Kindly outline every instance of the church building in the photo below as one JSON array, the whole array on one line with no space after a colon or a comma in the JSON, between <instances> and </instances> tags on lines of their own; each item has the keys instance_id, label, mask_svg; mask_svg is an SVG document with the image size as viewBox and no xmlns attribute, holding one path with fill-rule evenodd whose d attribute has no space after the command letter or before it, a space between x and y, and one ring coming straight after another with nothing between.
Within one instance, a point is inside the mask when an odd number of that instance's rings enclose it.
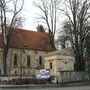
<instances>
[{"instance_id":1,"label":"church building","mask_svg":"<svg viewBox=\"0 0 90 90\"><path fill-rule=\"evenodd\" d=\"M20 29L14 29L10 34L9 39L10 37L9 44L9 48L7 58L7 65L6 63L7 70L7 74L13 76L13 75L18 76L35 76L35 71L36 69L40 69L44 68L44 56L47 52L51 51L51 48L49 35L48 33L38 32L26 30ZM3 48L2 40L2 36L0 33L0 73L2 76L3 72L3 57L2 55L3 51L2 46Z\"/></svg>"}]
</instances>

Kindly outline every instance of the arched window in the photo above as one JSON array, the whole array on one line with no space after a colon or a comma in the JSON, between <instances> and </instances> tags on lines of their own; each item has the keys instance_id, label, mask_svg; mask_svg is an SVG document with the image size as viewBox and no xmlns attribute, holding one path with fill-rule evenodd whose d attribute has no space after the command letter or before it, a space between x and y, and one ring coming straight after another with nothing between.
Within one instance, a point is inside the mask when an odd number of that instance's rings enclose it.
<instances>
[{"instance_id":1,"label":"arched window","mask_svg":"<svg viewBox=\"0 0 90 90\"><path fill-rule=\"evenodd\" d=\"M31 64L30 59L30 55L28 55L27 58L27 66L30 66Z\"/></svg>"},{"instance_id":2,"label":"arched window","mask_svg":"<svg viewBox=\"0 0 90 90\"><path fill-rule=\"evenodd\" d=\"M50 62L50 69L52 69L52 62Z\"/></svg>"},{"instance_id":3,"label":"arched window","mask_svg":"<svg viewBox=\"0 0 90 90\"><path fill-rule=\"evenodd\" d=\"M40 56L39 59L39 65L42 65L42 56Z\"/></svg>"},{"instance_id":4,"label":"arched window","mask_svg":"<svg viewBox=\"0 0 90 90\"><path fill-rule=\"evenodd\" d=\"M14 57L14 66L17 66L17 54L15 54Z\"/></svg>"}]
</instances>

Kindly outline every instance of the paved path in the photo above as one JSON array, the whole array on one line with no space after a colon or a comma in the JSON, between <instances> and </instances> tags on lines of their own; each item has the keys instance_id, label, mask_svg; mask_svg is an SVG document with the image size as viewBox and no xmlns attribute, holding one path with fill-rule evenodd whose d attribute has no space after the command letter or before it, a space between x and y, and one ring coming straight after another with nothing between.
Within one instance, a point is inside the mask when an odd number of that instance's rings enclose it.
<instances>
[{"instance_id":1,"label":"paved path","mask_svg":"<svg viewBox=\"0 0 90 90\"><path fill-rule=\"evenodd\" d=\"M28 87L27 88L25 87L21 88L23 87L17 88L13 87L15 88L12 87L12 88L7 87L9 88L0 88L0 90L90 90L90 86L72 86L70 87L37 87L39 88L34 87L36 88Z\"/></svg>"}]
</instances>

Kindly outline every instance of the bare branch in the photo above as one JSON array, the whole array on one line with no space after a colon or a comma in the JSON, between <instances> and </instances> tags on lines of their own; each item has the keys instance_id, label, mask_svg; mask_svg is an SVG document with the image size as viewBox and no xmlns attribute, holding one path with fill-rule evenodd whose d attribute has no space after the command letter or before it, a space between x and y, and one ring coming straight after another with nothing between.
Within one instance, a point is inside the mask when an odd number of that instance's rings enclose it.
<instances>
[{"instance_id":1,"label":"bare branch","mask_svg":"<svg viewBox=\"0 0 90 90\"><path fill-rule=\"evenodd\" d=\"M22 19L16 15L20 15L19 14L21 11L23 7L24 1L25 0L22 0L22 4L20 8L18 10L17 8L18 0L7 0L9 1L4 0L0 0L0 19L1 23L2 37L3 43L2 41L3 45L3 69L5 77L7 74L6 66L7 62L6 59L7 61L7 57L9 46L9 38L10 40L9 36L11 32L9 31L12 30L12 28L15 26L16 22L19 26L20 23L18 22ZM8 17L7 12L10 13L14 12L13 13L13 15L9 28L7 27L8 23L7 25L8 21L7 23L8 18L7 15ZM14 2L14 6L13 4L14 10L11 10L12 7L11 6L9 10L9 6L7 4L12 2L13 2ZM10 29L10 30L6 30L9 29Z\"/></svg>"},{"instance_id":2,"label":"bare branch","mask_svg":"<svg viewBox=\"0 0 90 90\"><path fill-rule=\"evenodd\" d=\"M15 11L11 21L10 27L12 27L13 23L13 22L15 18L22 9L24 4L24 0L22 0L22 4L19 10L17 11L16 9L17 5L17 1L19 0L16 0L15 6L13 7L15 7L14 10Z\"/></svg>"}]
</instances>

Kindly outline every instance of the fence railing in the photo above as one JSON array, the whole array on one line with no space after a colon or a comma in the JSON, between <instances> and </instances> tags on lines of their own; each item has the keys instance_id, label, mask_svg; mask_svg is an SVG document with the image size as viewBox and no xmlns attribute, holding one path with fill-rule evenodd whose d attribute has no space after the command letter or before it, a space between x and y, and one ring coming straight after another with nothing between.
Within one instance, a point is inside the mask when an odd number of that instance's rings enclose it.
<instances>
[{"instance_id":1,"label":"fence railing","mask_svg":"<svg viewBox=\"0 0 90 90\"><path fill-rule=\"evenodd\" d=\"M67 82L80 81L84 81L89 80L89 76L88 72L84 71L86 72L79 71L81 72L71 71L60 71L58 75L58 82Z\"/></svg>"}]
</instances>

